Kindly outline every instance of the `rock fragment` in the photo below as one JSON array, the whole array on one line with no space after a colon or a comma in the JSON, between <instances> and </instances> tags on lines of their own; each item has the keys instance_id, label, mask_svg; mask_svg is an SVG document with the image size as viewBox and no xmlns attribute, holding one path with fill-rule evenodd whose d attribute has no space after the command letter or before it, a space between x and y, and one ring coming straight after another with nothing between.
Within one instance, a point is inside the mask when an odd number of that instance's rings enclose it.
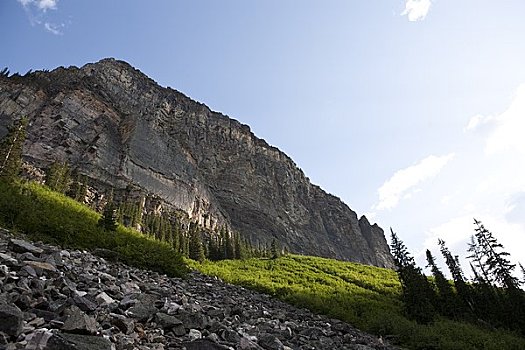
<instances>
[{"instance_id":1,"label":"rock fragment","mask_svg":"<svg viewBox=\"0 0 525 350\"><path fill-rule=\"evenodd\" d=\"M24 320L24 316L22 312L19 308L14 305L4 304L0 304L0 331L12 337L16 337L22 332Z\"/></svg>"}]
</instances>

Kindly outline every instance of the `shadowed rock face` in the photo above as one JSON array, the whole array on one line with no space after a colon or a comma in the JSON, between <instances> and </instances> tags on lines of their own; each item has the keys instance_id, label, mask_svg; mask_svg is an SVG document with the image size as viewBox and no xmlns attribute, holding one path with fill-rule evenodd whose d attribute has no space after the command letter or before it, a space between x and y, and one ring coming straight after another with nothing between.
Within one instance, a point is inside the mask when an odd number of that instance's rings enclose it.
<instances>
[{"instance_id":1,"label":"shadowed rock face","mask_svg":"<svg viewBox=\"0 0 525 350\"><path fill-rule=\"evenodd\" d=\"M356 214L340 200L313 184L287 155L254 135L247 126L216 112L172 89L162 87L125 62L109 59L81 67L59 68L49 72L37 72L21 77L0 78L0 137L6 133L6 128L13 119L26 115L30 121L24 152L26 159L36 167L46 167L55 160L66 160L81 172L100 183L124 189L130 182L159 197L166 203L185 212L205 226L214 227L225 224L254 241L268 242L275 237L293 252L343 259L386 267L393 267L392 258L382 229L369 223L364 216L359 221Z\"/></svg>"}]
</instances>

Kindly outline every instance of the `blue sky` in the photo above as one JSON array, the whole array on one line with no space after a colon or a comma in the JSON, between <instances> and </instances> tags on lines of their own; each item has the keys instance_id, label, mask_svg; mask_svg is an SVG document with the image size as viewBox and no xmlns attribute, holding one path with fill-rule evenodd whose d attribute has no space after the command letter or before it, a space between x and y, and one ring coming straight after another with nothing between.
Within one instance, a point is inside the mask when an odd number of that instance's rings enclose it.
<instances>
[{"instance_id":1,"label":"blue sky","mask_svg":"<svg viewBox=\"0 0 525 350\"><path fill-rule=\"evenodd\" d=\"M455 253L465 255L466 241L473 230L472 217L479 218L499 238L515 260L525 263L525 118L525 2L521 0L490 1L480 0L445 1L441 0L293 1L252 0L198 1L2 0L0 4L0 28L3 44L0 53L0 66L15 72L85 64L108 56L126 60L164 86L172 87L220 112L251 126L254 133L289 154L313 182L341 198L360 215L366 213L369 218L387 230L391 226L417 256L427 247L436 251L437 236L444 238Z\"/></svg>"}]
</instances>

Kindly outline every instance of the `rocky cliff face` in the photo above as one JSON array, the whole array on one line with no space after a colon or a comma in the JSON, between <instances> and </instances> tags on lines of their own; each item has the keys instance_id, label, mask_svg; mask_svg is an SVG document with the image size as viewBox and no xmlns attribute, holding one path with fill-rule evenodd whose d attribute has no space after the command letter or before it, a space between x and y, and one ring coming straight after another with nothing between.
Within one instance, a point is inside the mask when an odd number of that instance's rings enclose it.
<instances>
[{"instance_id":1,"label":"rocky cliff face","mask_svg":"<svg viewBox=\"0 0 525 350\"><path fill-rule=\"evenodd\" d=\"M111 58L81 67L59 68L49 72L34 72L25 76L0 77L0 137L6 133L6 127L16 118L27 116L30 121L24 155L31 164L38 167L47 167L53 161L64 160L99 184L123 189L132 184L160 198L165 204L184 211L193 219L210 228L227 225L254 241L269 242L275 237L293 252L330 257L392 268L392 259L382 229L369 223L365 216L358 220L356 213L341 201L312 184L288 156L255 136L246 125L220 114L172 89L162 87L126 63Z\"/></svg>"}]
</instances>

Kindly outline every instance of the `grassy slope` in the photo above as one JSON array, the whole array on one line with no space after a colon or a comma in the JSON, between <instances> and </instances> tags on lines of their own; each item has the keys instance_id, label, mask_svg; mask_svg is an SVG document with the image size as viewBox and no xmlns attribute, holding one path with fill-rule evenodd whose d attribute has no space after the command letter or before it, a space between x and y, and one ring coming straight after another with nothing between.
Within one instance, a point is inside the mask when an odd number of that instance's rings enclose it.
<instances>
[{"instance_id":1,"label":"grassy slope","mask_svg":"<svg viewBox=\"0 0 525 350\"><path fill-rule=\"evenodd\" d=\"M33 183L19 183L9 184L0 181L0 226L17 229L34 239L38 239L71 248L91 249L100 248L109 249L117 253L119 259L130 265L153 270L173 276L183 276L187 269L180 255L173 250L168 244L160 242L145 236L134 230L119 226L116 232L107 232L97 225L100 214L64 195L54 192L43 186Z\"/></svg>"},{"instance_id":2,"label":"grassy slope","mask_svg":"<svg viewBox=\"0 0 525 350\"><path fill-rule=\"evenodd\" d=\"M192 266L207 274L219 276L224 280L271 294L294 304L347 321L359 328L380 335L393 335L397 341L410 348L434 349L525 349L525 340L502 331L497 332L479 328L472 325L444 320L439 320L431 326L420 326L402 316L402 304L399 299L400 286L394 271L322 258L291 255L274 260L255 259L199 263L191 262ZM176 276L184 274L186 267L180 256L166 244L148 238L133 230L121 227L115 233L109 233L96 226L100 215L87 207L69 198L34 183L19 183L9 185L0 181L0 226L14 228L27 234L32 238L59 244L66 247L87 249L102 248L110 249L118 253L119 259L131 265L150 269Z\"/></svg>"},{"instance_id":3,"label":"grassy slope","mask_svg":"<svg viewBox=\"0 0 525 350\"><path fill-rule=\"evenodd\" d=\"M400 299L400 284L394 271L380 268L322 258L294 255L290 255L274 260L251 259L242 261L238 260L226 260L217 262L193 263L192 266L207 274L218 276L228 282L271 294L283 300L348 322L363 330L382 336L393 336L393 340L408 348L423 349L525 349L525 339L519 337L504 331L492 331L469 324L440 319L430 326L419 325L403 317Z\"/></svg>"}]
</instances>

